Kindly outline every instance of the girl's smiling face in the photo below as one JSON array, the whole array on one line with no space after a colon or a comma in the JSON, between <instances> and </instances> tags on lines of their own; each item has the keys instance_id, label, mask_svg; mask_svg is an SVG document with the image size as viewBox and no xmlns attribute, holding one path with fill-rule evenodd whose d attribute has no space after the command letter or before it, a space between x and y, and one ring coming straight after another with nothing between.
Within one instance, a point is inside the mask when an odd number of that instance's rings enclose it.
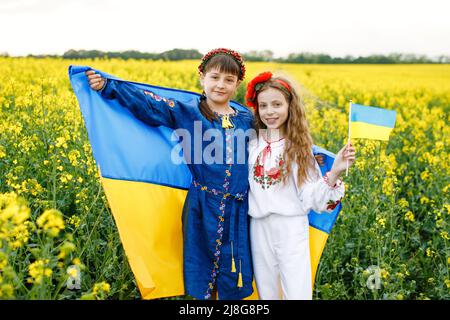
<instances>
[{"instance_id":1,"label":"girl's smiling face","mask_svg":"<svg viewBox=\"0 0 450 320\"><path fill-rule=\"evenodd\" d=\"M228 104L231 99L234 95L236 90L239 85L238 76L228 73L221 72L217 69L213 69L201 75L200 80L206 96L209 100L215 104L219 105L223 105Z\"/></svg>"},{"instance_id":2,"label":"girl's smiling face","mask_svg":"<svg viewBox=\"0 0 450 320\"><path fill-rule=\"evenodd\" d=\"M266 125L267 129L279 129L284 132L284 130L288 116L289 105L285 97L281 91L275 88L269 87L258 94L257 98L258 106L258 110L261 121Z\"/></svg>"}]
</instances>

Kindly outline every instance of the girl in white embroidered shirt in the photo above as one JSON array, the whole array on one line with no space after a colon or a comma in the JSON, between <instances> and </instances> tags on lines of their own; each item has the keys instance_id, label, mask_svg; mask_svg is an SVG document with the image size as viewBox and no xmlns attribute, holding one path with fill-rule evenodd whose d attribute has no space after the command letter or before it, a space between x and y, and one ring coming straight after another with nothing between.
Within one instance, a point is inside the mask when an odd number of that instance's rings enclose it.
<instances>
[{"instance_id":1,"label":"girl in white embroidered shirt","mask_svg":"<svg viewBox=\"0 0 450 320\"><path fill-rule=\"evenodd\" d=\"M281 299L280 292L284 299L312 299L312 288L309 243L309 229L308 214L311 209L317 212L332 211L344 196L345 186L338 178L344 170L355 162L355 150L350 143L343 147L336 156L332 169L322 179L319 167L313 156L312 149L313 142L309 131L304 108L297 93L288 80L281 77L275 77L269 72L264 72L252 80L247 87L247 104L255 109L255 119L258 137L249 142L249 173L250 191L249 196L250 236L254 271L257 289L261 299Z\"/></svg>"}]
</instances>

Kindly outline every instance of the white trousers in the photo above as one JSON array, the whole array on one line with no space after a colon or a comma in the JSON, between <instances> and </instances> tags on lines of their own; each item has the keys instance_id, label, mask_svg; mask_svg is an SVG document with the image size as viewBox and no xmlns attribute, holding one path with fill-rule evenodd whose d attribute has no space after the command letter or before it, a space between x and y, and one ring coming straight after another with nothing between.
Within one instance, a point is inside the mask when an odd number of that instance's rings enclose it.
<instances>
[{"instance_id":1,"label":"white trousers","mask_svg":"<svg viewBox=\"0 0 450 320\"><path fill-rule=\"evenodd\" d=\"M276 214L272 214L266 217L257 219L251 217L250 230L250 236L255 279L258 292L260 299L265 300L278 300L282 298L286 300L312 300L312 286L310 256L309 241L309 225L308 216L285 216Z\"/></svg>"}]
</instances>

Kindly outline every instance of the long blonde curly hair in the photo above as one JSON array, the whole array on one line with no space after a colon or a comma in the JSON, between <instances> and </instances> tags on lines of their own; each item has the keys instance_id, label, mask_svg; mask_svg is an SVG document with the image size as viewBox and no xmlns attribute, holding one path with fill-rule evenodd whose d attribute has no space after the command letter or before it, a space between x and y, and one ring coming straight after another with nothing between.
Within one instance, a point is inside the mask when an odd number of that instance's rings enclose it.
<instances>
[{"instance_id":1,"label":"long blonde curly hair","mask_svg":"<svg viewBox=\"0 0 450 320\"><path fill-rule=\"evenodd\" d=\"M297 178L299 187L308 179L310 170L314 170L314 158L312 154L312 149L313 141L310 133L305 110L302 100L289 80L284 77L277 76L272 77L256 90L256 105L258 105L257 101L257 97L259 93L269 88L273 88L279 90L283 95L288 103L288 117L286 121L286 126L285 135L286 141L284 155L286 168L285 175L283 175L282 180L285 184L287 177L291 174L293 161L298 165ZM259 137L261 129L268 129L261 120L259 113L258 106L255 109L255 126ZM288 84L291 90L289 90L279 82L275 81L278 79Z\"/></svg>"}]
</instances>

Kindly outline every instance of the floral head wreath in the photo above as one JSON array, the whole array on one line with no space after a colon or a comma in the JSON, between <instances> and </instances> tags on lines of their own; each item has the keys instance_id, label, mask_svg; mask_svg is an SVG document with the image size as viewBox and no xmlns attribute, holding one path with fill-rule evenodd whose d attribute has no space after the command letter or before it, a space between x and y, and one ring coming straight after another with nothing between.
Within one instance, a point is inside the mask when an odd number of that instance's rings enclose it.
<instances>
[{"instance_id":1,"label":"floral head wreath","mask_svg":"<svg viewBox=\"0 0 450 320\"><path fill-rule=\"evenodd\" d=\"M220 48L212 50L205 55L204 55L198 68L199 73L203 73L206 65L209 60L214 56L218 54L227 54L234 58L235 60L238 64L240 68L240 73L238 77L238 80L243 80L245 76L246 69L245 68L243 59L241 55L237 52L230 49L223 48Z\"/></svg>"},{"instance_id":2,"label":"floral head wreath","mask_svg":"<svg viewBox=\"0 0 450 320\"><path fill-rule=\"evenodd\" d=\"M263 87L264 83L265 83L270 80L273 76L274 75L270 72L263 72L258 75L248 83L247 88L246 97L245 97L247 105L255 110L257 106L256 104L256 100L257 92ZM274 81L279 83L285 87L289 92L291 92L291 88L288 83L280 79L274 79Z\"/></svg>"}]
</instances>

